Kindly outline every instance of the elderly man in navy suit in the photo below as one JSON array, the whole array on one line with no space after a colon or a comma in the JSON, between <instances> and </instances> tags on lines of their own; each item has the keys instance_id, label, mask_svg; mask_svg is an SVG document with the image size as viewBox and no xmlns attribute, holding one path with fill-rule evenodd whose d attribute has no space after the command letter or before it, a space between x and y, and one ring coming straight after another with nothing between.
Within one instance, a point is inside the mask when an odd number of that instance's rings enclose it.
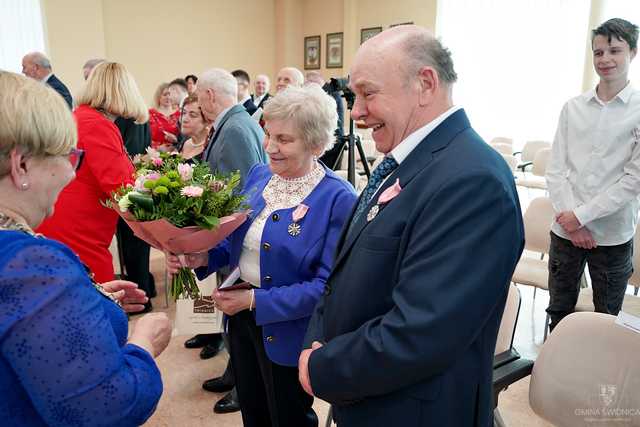
<instances>
[{"instance_id":1,"label":"elderly man in navy suit","mask_svg":"<svg viewBox=\"0 0 640 427\"><path fill-rule=\"evenodd\" d=\"M52 67L49 58L41 52L33 52L24 56L22 60L22 73L29 77L47 84L62 96L71 110L73 104L72 97L66 85L53 74Z\"/></svg>"},{"instance_id":2,"label":"elderly man in navy suit","mask_svg":"<svg viewBox=\"0 0 640 427\"><path fill-rule=\"evenodd\" d=\"M524 236L521 213L513 176L500 155L489 147L472 128L463 109L453 105L451 94L456 77L449 51L425 29L410 25L392 28L365 42L354 57L349 84L356 96L352 115L372 129L376 147L386 158L374 172L341 236L336 259L322 298L310 323L299 363L300 381L307 392L332 403L338 426L492 426L492 362L498 329L506 299L510 279L523 248Z\"/></svg>"}]
</instances>

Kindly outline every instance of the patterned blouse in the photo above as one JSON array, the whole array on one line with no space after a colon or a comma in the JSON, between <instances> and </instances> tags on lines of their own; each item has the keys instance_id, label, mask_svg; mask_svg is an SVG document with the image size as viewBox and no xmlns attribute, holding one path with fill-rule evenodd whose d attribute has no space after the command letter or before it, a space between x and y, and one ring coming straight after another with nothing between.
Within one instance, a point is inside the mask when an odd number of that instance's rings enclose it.
<instances>
[{"instance_id":1,"label":"patterned blouse","mask_svg":"<svg viewBox=\"0 0 640 427\"><path fill-rule=\"evenodd\" d=\"M80 261L66 246L52 240L34 237L19 231L0 231L0 245L3 249L0 259L0 417L3 426L135 426L143 424L154 411L162 393L162 385L160 373L151 355L140 347L127 343L127 316L121 308L95 290Z\"/></svg>"},{"instance_id":2,"label":"patterned blouse","mask_svg":"<svg viewBox=\"0 0 640 427\"><path fill-rule=\"evenodd\" d=\"M264 209L259 213L247 232L244 241L239 263L242 279L256 286L260 285L260 246L264 227L267 220L274 211L293 207L301 203L325 177L325 169L316 163L314 169L308 174L299 178L287 179L274 174L264 189L262 195L266 203Z\"/></svg>"}]
</instances>

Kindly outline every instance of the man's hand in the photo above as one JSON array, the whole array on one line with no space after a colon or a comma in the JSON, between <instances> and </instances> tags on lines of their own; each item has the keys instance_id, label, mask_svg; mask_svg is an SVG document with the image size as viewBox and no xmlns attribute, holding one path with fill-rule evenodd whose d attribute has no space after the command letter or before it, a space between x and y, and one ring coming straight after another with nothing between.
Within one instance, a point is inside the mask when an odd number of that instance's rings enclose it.
<instances>
[{"instance_id":1,"label":"man's hand","mask_svg":"<svg viewBox=\"0 0 640 427\"><path fill-rule=\"evenodd\" d=\"M133 282L122 280L113 280L113 281L102 283L101 285L105 291L111 293L114 298L119 301L125 311L129 313L135 313L144 310L144 305L148 300L148 298L143 290L139 289L137 284Z\"/></svg>"},{"instance_id":2,"label":"man's hand","mask_svg":"<svg viewBox=\"0 0 640 427\"><path fill-rule=\"evenodd\" d=\"M306 393L314 397L314 394L311 386L308 367L309 359L313 351L317 349L323 347L321 343L315 340L312 344L312 348L303 350L299 358L299 381Z\"/></svg>"},{"instance_id":3,"label":"man's hand","mask_svg":"<svg viewBox=\"0 0 640 427\"><path fill-rule=\"evenodd\" d=\"M564 211L556 216L556 220L561 227L568 233L572 233L578 230L582 226L573 212L574 211Z\"/></svg>"},{"instance_id":4,"label":"man's hand","mask_svg":"<svg viewBox=\"0 0 640 427\"><path fill-rule=\"evenodd\" d=\"M590 232L587 228L583 227L569 234L569 236L574 246L585 249L592 249L597 247L596 243Z\"/></svg>"}]
</instances>

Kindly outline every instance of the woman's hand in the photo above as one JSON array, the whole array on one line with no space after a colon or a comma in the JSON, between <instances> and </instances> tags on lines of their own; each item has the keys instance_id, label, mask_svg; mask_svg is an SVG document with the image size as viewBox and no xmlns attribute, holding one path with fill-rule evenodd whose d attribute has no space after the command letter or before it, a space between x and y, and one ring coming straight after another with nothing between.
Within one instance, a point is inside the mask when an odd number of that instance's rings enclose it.
<instances>
[{"instance_id":1,"label":"woman's hand","mask_svg":"<svg viewBox=\"0 0 640 427\"><path fill-rule=\"evenodd\" d=\"M163 131L165 141L170 142L168 143L175 144L177 141L177 137L173 134L169 132L165 131Z\"/></svg>"},{"instance_id":2,"label":"woman's hand","mask_svg":"<svg viewBox=\"0 0 640 427\"><path fill-rule=\"evenodd\" d=\"M111 293L114 298L120 303L125 311L129 313L134 313L144 310L144 304L149 300L144 291L138 288L136 283L124 280L116 280L103 283L100 286L107 292Z\"/></svg>"},{"instance_id":3,"label":"woman's hand","mask_svg":"<svg viewBox=\"0 0 640 427\"><path fill-rule=\"evenodd\" d=\"M228 315L233 315L239 312L250 308L253 298L252 294L255 290L249 290L243 289L241 290L237 290L223 291L215 290L212 295L212 298L216 307Z\"/></svg>"},{"instance_id":4,"label":"woman's hand","mask_svg":"<svg viewBox=\"0 0 640 427\"><path fill-rule=\"evenodd\" d=\"M184 267L193 269L199 267L208 265L208 253L206 252L186 254L180 256L166 252L166 265L167 271L171 274L176 274L179 269ZM182 258L183 262L179 259Z\"/></svg>"},{"instance_id":5,"label":"woman's hand","mask_svg":"<svg viewBox=\"0 0 640 427\"><path fill-rule=\"evenodd\" d=\"M171 325L166 313L159 312L155 313L149 313L140 318L136 323L134 329L128 342L143 348L153 355L154 358L161 354L167 346L171 337Z\"/></svg>"}]
</instances>

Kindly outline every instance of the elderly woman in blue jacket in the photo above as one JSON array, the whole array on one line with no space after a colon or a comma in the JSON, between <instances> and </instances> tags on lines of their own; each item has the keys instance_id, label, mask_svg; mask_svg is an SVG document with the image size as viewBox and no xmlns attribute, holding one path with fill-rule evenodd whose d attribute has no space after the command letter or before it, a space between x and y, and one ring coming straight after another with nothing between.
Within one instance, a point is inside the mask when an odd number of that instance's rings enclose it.
<instances>
[{"instance_id":1,"label":"elderly woman in blue jacket","mask_svg":"<svg viewBox=\"0 0 640 427\"><path fill-rule=\"evenodd\" d=\"M214 291L214 302L228 317L231 359L234 370L244 426L318 426L318 419L312 408L313 398L304 392L298 381L297 363L310 317L317 302L322 294L331 269L339 236L356 200L353 187L316 160L332 143L337 121L335 101L316 84L302 88L290 87L269 100L264 111L266 140L265 147L270 159L270 165L256 165L249 172L244 189L252 212L251 217L222 244L206 253L189 255L186 260L201 279L224 267L239 268L241 279L252 286L247 290ZM180 265L177 257L169 256L168 269L175 272Z\"/></svg>"}]
</instances>

